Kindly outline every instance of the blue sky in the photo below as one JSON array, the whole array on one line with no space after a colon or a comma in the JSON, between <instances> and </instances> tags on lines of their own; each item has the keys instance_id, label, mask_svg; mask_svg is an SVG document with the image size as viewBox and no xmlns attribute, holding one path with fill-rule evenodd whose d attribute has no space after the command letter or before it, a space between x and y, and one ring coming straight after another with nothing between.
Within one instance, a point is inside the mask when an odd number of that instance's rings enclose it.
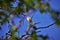
<instances>
[{"instance_id":1,"label":"blue sky","mask_svg":"<svg viewBox=\"0 0 60 40\"><path fill-rule=\"evenodd\" d=\"M36 23L34 22L39 22L41 23L36 25L37 27L48 26L48 25L53 23L54 21L49 13L43 14L42 14L37 10L35 13L34 11L32 15L28 15L31 16L34 14L35 14L33 18L33 22ZM55 23L54 25L46 29L41 29L41 32L37 33L37 35L43 34L44 35L48 35L50 39L51 40L60 40L60 30ZM52 0L48 3L50 3L50 6L53 10L60 11L60 0ZM19 27L20 35L25 34L25 30L27 29L28 23L26 19L25 19L24 23L20 29ZM7 28L8 24L4 24L2 27L2 30L0 32L0 36L5 35L6 32L8 32L8 26ZM17 25L20 19L16 17L14 19L16 25Z\"/></svg>"}]
</instances>

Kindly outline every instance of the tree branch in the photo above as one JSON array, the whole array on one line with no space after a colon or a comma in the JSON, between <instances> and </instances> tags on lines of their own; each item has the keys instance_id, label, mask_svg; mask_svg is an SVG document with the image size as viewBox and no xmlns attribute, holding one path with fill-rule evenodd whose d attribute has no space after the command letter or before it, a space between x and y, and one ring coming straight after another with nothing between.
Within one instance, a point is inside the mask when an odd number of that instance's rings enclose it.
<instances>
[{"instance_id":1,"label":"tree branch","mask_svg":"<svg viewBox=\"0 0 60 40\"><path fill-rule=\"evenodd\" d=\"M48 28L53 25L55 24L55 22L47 26L37 28L37 29L41 29Z\"/></svg>"},{"instance_id":2,"label":"tree branch","mask_svg":"<svg viewBox=\"0 0 60 40\"><path fill-rule=\"evenodd\" d=\"M33 24L35 25L40 23L41 22L37 22L35 23Z\"/></svg>"}]
</instances>

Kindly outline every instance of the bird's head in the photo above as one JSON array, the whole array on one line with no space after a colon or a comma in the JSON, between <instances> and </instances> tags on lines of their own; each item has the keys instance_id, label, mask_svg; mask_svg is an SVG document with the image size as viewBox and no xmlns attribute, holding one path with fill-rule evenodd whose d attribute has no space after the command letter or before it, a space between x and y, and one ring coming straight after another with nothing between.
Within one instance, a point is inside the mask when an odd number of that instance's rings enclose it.
<instances>
[{"instance_id":1,"label":"bird's head","mask_svg":"<svg viewBox=\"0 0 60 40\"><path fill-rule=\"evenodd\" d=\"M32 18L28 16L27 15L27 20L30 24L32 22Z\"/></svg>"}]
</instances>

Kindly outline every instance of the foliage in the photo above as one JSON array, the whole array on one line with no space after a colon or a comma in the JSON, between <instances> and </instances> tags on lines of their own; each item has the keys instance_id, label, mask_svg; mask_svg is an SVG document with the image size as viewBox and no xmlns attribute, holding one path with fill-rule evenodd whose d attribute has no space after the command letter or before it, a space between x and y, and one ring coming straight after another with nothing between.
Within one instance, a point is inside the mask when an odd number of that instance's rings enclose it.
<instances>
[{"instance_id":1,"label":"foliage","mask_svg":"<svg viewBox=\"0 0 60 40\"><path fill-rule=\"evenodd\" d=\"M24 12L25 12L29 14L29 10L32 10L35 11L37 8L41 13L46 13L49 12L54 20L57 21L55 22L56 24L60 25L60 12L58 12L50 8L50 6L48 2L45 2L41 0L0 0L0 26L2 26L5 22L8 22L9 23L10 22L10 17L11 15L16 16L20 18L20 15L23 15ZM12 40L15 40L16 39L17 40L15 35L16 31L18 28L13 28L13 29L11 29L12 30L11 32L13 33L11 33L13 36L11 36L12 37ZM35 34L35 32L32 33L32 35L31 34L32 38L30 39L37 40L37 37L36 37L37 35ZM16 2L17 6L14 7L14 4L12 4ZM20 19L19 25L22 23ZM14 27L15 25L12 25ZM42 37L44 39L44 37ZM25 16L26 17L26 16ZM23 17L22 17L23 18ZM24 19L23 19L24 20ZM13 22L12 22L13 23ZM12 31L13 31L13 32ZM33 38L34 38L34 39Z\"/></svg>"},{"instance_id":2,"label":"foliage","mask_svg":"<svg viewBox=\"0 0 60 40\"><path fill-rule=\"evenodd\" d=\"M59 14L55 11L52 10L54 9L51 9L49 3L47 2L45 2L41 0L18 0L18 2L15 0L1 0L0 3L0 9L8 12L8 16L7 14L4 13L6 12L0 12L0 19L3 21L0 21L1 25L2 24L7 21L11 13L12 14L13 14L17 16L20 14L22 14L24 12L28 12L30 9L35 10L36 10L37 7L38 11L39 9L41 13L43 13L50 12L52 16L54 16L54 17L52 18L56 17L57 18L59 16L60 16L60 15L59 15L56 14ZM11 4L15 2L17 2L17 6L16 7L12 7L15 5ZM3 16L6 18L2 19L2 17ZM55 16L53 15L57 15L58 16ZM52 13L54 12L54 14ZM59 11L59 13L60 13L60 12ZM5 21L5 19L6 19L6 20ZM58 18L58 20L59 20L59 19ZM60 21L59 22L60 24ZM55 20L56 20L56 19L55 19Z\"/></svg>"}]
</instances>

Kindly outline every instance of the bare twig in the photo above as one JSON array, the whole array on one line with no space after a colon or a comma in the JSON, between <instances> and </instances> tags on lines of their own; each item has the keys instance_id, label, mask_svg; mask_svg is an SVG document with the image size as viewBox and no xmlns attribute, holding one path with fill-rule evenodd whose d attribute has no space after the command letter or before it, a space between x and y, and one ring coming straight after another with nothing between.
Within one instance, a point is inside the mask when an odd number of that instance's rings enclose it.
<instances>
[{"instance_id":1,"label":"bare twig","mask_svg":"<svg viewBox=\"0 0 60 40\"><path fill-rule=\"evenodd\" d=\"M33 25L40 24L40 22L35 22L37 23L33 23L35 24Z\"/></svg>"},{"instance_id":2,"label":"bare twig","mask_svg":"<svg viewBox=\"0 0 60 40\"><path fill-rule=\"evenodd\" d=\"M20 24L23 23L24 19L23 17L19 22L18 27L22 25Z\"/></svg>"},{"instance_id":3,"label":"bare twig","mask_svg":"<svg viewBox=\"0 0 60 40\"><path fill-rule=\"evenodd\" d=\"M55 24L55 22L47 26L43 27L36 28L36 26L33 26L33 29L35 29L35 31L39 29L48 28L53 25ZM27 35L32 35L30 34L25 34L24 36L23 34L21 38L25 37ZM40 32L42 31L37 31ZM28 38L27 36L26 39ZM40 37L42 37L41 35ZM28 30L28 32L29 32L29 31ZM37 32L36 31L36 33L37 33ZM38 35L37 34L37 36L38 36ZM44 38L45 38L45 37L44 36Z\"/></svg>"},{"instance_id":4,"label":"bare twig","mask_svg":"<svg viewBox=\"0 0 60 40\"><path fill-rule=\"evenodd\" d=\"M48 28L53 25L55 24L55 22L47 26L37 28L37 29L41 29Z\"/></svg>"}]
</instances>

